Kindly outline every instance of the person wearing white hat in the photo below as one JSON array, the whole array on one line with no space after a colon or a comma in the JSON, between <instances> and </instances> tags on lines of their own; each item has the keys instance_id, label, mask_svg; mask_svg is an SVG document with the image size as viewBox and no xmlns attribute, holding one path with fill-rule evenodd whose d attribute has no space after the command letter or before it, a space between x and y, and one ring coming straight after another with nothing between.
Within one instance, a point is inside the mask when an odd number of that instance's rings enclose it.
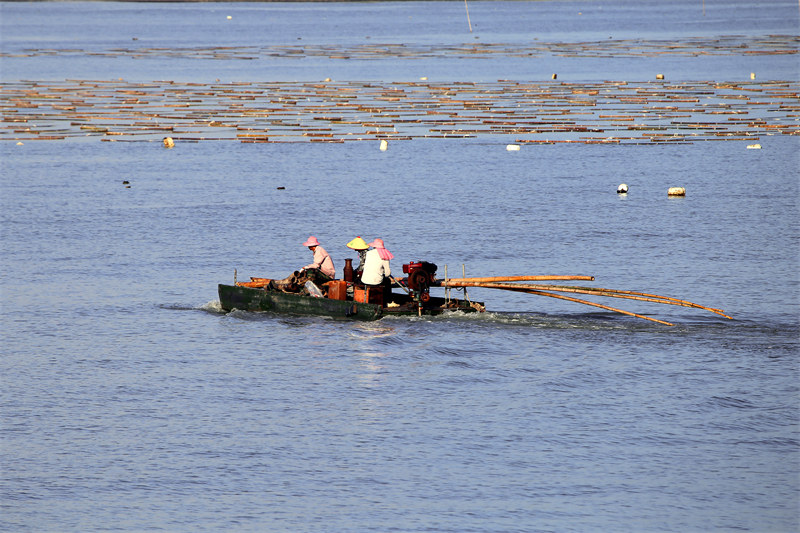
<instances>
[{"instance_id":1,"label":"person wearing white hat","mask_svg":"<svg viewBox=\"0 0 800 533\"><path fill-rule=\"evenodd\" d=\"M308 247L314 254L312 263L303 267L303 271L311 271L316 270L316 273L323 275L318 281L329 281L335 278L335 268L331 257L325 249L320 244L315 236L310 236L302 245Z\"/></svg>"},{"instance_id":2,"label":"person wearing white hat","mask_svg":"<svg viewBox=\"0 0 800 533\"><path fill-rule=\"evenodd\" d=\"M367 245L372 247L366 254L361 280L365 285L378 286L389 280L391 273L389 261L394 257L385 247L382 239L377 238Z\"/></svg>"}]
</instances>

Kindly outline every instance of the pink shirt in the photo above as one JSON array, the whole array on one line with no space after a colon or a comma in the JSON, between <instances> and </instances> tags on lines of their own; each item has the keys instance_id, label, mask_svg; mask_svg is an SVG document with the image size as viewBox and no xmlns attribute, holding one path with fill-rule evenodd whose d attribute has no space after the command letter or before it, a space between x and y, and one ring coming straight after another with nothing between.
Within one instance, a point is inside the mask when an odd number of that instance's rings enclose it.
<instances>
[{"instance_id":1,"label":"pink shirt","mask_svg":"<svg viewBox=\"0 0 800 533\"><path fill-rule=\"evenodd\" d=\"M303 267L307 269L312 268L319 269L324 274L332 278L335 278L335 268L333 264L332 259L325 249L321 246L316 246L314 252L313 263Z\"/></svg>"}]
</instances>

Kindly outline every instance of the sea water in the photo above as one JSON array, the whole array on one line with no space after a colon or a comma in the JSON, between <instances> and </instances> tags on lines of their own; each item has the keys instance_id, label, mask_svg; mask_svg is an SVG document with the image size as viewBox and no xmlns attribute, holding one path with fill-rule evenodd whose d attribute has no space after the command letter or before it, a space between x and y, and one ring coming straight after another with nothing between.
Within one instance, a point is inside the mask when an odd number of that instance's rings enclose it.
<instances>
[{"instance_id":1,"label":"sea water","mask_svg":"<svg viewBox=\"0 0 800 533\"><path fill-rule=\"evenodd\" d=\"M743 141L644 146L561 144L505 149L505 138L423 139L391 143L384 153L375 142L246 144L230 141L183 143L168 151L158 142L104 143L96 137L0 144L2 373L0 379L0 529L7 531L679 531L797 531L800 492L798 417L798 137L763 136L760 150L747 150ZM527 60L506 53L490 58L450 57L443 48L473 41L529 46L532 41L572 43L632 38L659 52L672 43L734 35L746 40L797 32L798 5L788 2L619 2L469 2L470 32L463 3L453 2L281 4L2 3L2 82L124 79L138 81L415 80L440 76L443 81L544 80L553 72L572 80L649 80L664 69L685 80L741 81L750 77L797 82L797 54L586 58L539 54ZM251 276L282 277L311 261L302 241L317 235L341 271L352 237L384 238L398 276L404 262L427 260L454 275L578 274L596 276L590 285L670 295L724 310L733 320L699 310L614 299L601 302L674 323L671 327L575 303L524 294L470 288L468 297L486 303L487 313L443 318L392 318L368 323L220 310L215 286ZM251 60L202 58L197 51L212 47L332 46L350 51L368 41L403 43L425 53L354 61L306 55ZM182 58L156 53L133 59L136 49L189 49ZM667 197L670 186L685 186L686 197Z\"/></svg>"}]
</instances>

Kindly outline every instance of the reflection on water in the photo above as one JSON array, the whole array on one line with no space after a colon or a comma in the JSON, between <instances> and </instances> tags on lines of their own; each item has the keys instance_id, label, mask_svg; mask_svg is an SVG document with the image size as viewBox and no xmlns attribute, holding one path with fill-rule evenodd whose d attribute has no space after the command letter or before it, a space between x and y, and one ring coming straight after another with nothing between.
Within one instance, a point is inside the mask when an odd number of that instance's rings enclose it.
<instances>
[{"instance_id":1,"label":"reflection on water","mask_svg":"<svg viewBox=\"0 0 800 533\"><path fill-rule=\"evenodd\" d=\"M380 387L382 380L382 374L386 369L378 363L376 363L376 358L387 357L387 354L378 352L360 352L358 354L364 373L359 374L358 378L361 385L368 387Z\"/></svg>"}]
</instances>

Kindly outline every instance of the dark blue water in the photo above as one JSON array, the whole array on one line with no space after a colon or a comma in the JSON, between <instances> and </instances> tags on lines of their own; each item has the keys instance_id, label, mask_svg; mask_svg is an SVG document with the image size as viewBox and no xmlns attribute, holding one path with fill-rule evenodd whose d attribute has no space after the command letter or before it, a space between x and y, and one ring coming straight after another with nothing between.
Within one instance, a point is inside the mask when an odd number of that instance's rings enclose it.
<instances>
[{"instance_id":1,"label":"dark blue water","mask_svg":"<svg viewBox=\"0 0 800 533\"><path fill-rule=\"evenodd\" d=\"M182 143L168 151L156 142L101 142L99 137L0 143L0 252L2 271L0 414L0 529L11 531L718 531L791 532L799 529L798 313L800 246L797 135L761 135L759 151L739 141L643 146L566 144L526 146L508 153L505 138L395 140L382 153L375 142L245 144L229 141ZM441 50L441 44L471 40L462 3L136 5L93 3L2 4L2 52L11 55L28 48L62 51L2 58L2 81L86 79L209 81L219 78L265 81L291 79L414 80L437 71L450 80L535 79L507 53L487 60L448 56L341 60L311 56L243 61L121 53L106 57L114 47L296 46L296 41L353 50L366 37ZM281 277L308 262L307 235L317 235L341 269L353 236L382 237L396 257L392 268L421 259L466 275L594 274L594 285L677 296L725 310L734 320L679 307L615 300L601 302L673 322L673 328L556 299L475 289L468 295L487 304L486 314L432 319L398 318L366 323L219 311L215 284L249 276ZM759 10L741 1L699 2L665 10L661 3L601 2L470 3L470 17L481 40L512 43L537 37L553 42L599 42L604 34L646 40L797 33L797 4L774 2ZM613 59L537 56L531 62L548 75L579 64L583 80L649 80L665 58L690 80L744 80L757 68L760 79L796 81L797 55L729 55ZM667 198L670 186L686 186L685 198ZM631 187L624 197L614 192L622 181Z\"/></svg>"}]
</instances>

